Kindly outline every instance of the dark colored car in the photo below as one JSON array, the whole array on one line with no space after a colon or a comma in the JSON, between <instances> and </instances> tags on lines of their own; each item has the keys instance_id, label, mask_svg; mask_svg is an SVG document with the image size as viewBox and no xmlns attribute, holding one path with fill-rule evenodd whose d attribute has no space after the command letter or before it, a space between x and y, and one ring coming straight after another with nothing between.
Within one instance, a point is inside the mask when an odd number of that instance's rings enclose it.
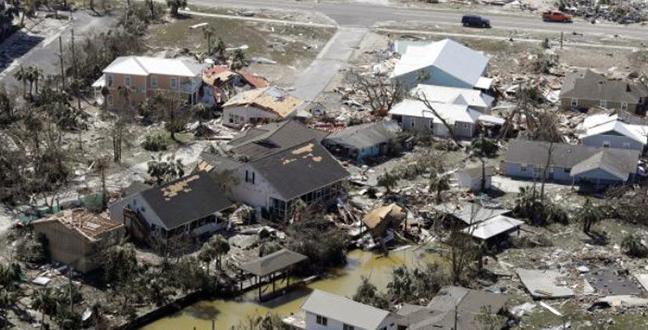
<instances>
[{"instance_id":1,"label":"dark colored car","mask_svg":"<svg viewBox=\"0 0 648 330\"><path fill-rule=\"evenodd\" d=\"M462 18L462 25L466 27L491 28L490 22L490 20L484 17L475 15L464 15Z\"/></svg>"}]
</instances>

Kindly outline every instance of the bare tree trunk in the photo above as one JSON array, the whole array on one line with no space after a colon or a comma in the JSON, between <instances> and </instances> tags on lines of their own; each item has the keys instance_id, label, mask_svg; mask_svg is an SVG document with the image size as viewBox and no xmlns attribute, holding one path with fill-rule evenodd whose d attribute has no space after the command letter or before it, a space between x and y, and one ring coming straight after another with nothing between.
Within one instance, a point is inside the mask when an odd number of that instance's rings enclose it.
<instances>
[{"instance_id":1,"label":"bare tree trunk","mask_svg":"<svg viewBox=\"0 0 648 330\"><path fill-rule=\"evenodd\" d=\"M416 95L416 99L424 104L428 111L430 112L441 121L448 131L451 138L458 148L463 148L456 136L454 131L454 127L447 122L436 110L432 104L427 98L425 94L420 93Z\"/></svg>"},{"instance_id":2,"label":"bare tree trunk","mask_svg":"<svg viewBox=\"0 0 648 330\"><path fill-rule=\"evenodd\" d=\"M549 141L549 146L547 152L547 159L544 167L543 170L541 181L540 198L541 202L544 203L544 197L545 187L547 176L547 172L551 164L553 148L554 143L552 140L550 143Z\"/></svg>"}]
</instances>

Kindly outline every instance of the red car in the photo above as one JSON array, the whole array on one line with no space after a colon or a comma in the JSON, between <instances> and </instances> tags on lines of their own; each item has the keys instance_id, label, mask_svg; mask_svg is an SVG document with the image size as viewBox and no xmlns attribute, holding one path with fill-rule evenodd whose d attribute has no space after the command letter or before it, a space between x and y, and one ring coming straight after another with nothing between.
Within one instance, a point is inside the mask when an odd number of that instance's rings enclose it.
<instances>
[{"instance_id":1,"label":"red car","mask_svg":"<svg viewBox=\"0 0 648 330\"><path fill-rule=\"evenodd\" d=\"M557 10L553 10L551 11L547 11L542 14L543 21L548 22L557 22L568 23L572 22L572 16Z\"/></svg>"}]
</instances>

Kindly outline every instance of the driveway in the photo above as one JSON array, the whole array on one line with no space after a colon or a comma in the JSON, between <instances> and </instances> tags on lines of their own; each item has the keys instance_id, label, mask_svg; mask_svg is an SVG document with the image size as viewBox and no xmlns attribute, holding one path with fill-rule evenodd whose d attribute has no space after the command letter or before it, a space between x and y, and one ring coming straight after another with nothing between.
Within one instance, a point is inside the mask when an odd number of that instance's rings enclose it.
<instances>
[{"instance_id":1,"label":"driveway","mask_svg":"<svg viewBox=\"0 0 648 330\"><path fill-rule=\"evenodd\" d=\"M310 101L314 100L326 87L340 70L344 67L351 56L355 48L357 48L363 38L368 31L366 28L340 27L311 64L297 79L293 86L294 90L291 94L299 98Z\"/></svg>"}]
</instances>

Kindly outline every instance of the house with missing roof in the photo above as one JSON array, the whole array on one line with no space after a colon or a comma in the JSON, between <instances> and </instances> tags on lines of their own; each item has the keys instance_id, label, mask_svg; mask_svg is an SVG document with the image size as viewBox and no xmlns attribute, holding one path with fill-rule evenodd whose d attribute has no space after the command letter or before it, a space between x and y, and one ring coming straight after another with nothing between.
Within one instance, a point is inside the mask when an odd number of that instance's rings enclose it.
<instances>
[{"instance_id":1,"label":"house with missing roof","mask_svg":"<svg viewBox=\"0 0 648 330\"><path fill-rule=\"evenodd\" d=\"M318 290L314 290L301 307L305 314L305 329L312 330L327 330L331 329L348 330L393 330L397 329L396 320L396 315L390 312L367 305L359 303L345 297Z\"/></svg>"},{"instance_id":2,"label":"house with missing roof","mask_svg":"<svg viewBox=\"0 0 648 330\"><path fill-rule=\"evenodd\" d=\"M162 240L181 235L196 237L202 235L208 235L224 228L228 225L226 219L226 214L233 209L234 204L227 195L211 177L205 173L198 172L170 182L160 186L151 188L125 197L121 204L123 209L111 208L111 217L122 218L124 223L130 234L136 238L146 242L157 239Z\"/></svg>"},{"instance_id":3,"label":"house with missing roof","mask_svg":"<svg viewBox=\"0 0 648 330\"><path fill-rule=\"evenodd\" d=\"M461 203L446 203L434 206L434 209L438 212L445 215L448 219L459 223L462 228L462 233L476 240L483 241L492 244L497 244L508 239L509 234L517 231L524 222L507 216L510 210L497 207L491 207L483 206L479 203L463 202Z\"/></svg>"},{"instance_id":4,"label":"house with missing roof","mask_svg":"<svg viewBox=\"0 0 648 330\"><path fill-rule=\"evenodd\" d=\"M565 77L559 97L562 109L588 109L594 107L600 107L627 111L637 114L644 115L648 107L648 86L641 83L630 82L622 80L608 78L602 74L587 69L570 73Z\"/></svg>"},{"instance_id":5,"label":"house with missing roof","mask_svg":"<svg viewBox=\"0 0 648 330\"><path fill-rule=\"evenodd\" d=\"M244 70L234 71L230 70L227 66L221 65L215 65L203 71L202 76L203 83L207 86L206 90L215 103L220 104L224 103L237 93L246 90L268 87L268 81L264 78L260 76Z\"/></svg>"},{"instance_id":6,"label":"house with missing roof","mask_svg":"<svg viewBox=\"0 0 648 330\"><path fill-rule=\"evenodd\" d=\"M445 39L440 41L430 43L426 45L411 45L407 47L395 67L391 77L399 82L402 86L408 90L413 88L420 84L472 89L489 90L492 84L492 79L486 77L489 57L482 53L469 48L451 39Z\"/></svg>"},{"instance_id":7,"label":"house with missing roof","mask_svg":"<svg viewBox=\"0 0 648 330\"><path fill-rule=\"evenodd\" d=\"M594 147L585 145L575 145L516 139L511 142L502 166L502 171L506 176L531 180L541 180L547 163L549 165L546 172L547 180L563 183L591 185L599 187L631 182L635 179L640 152L636 150Z\"/></svg>"},{"instance_id":8,"label":"house with missing roof","mask_svg":"<svg viewBox=\"0 0 648 330\"><path fill-rule=\"evenodd\" d=\"M33 221L29 224L36 233L44 235L47 239L49 252L53 260L69 265L79 272L89 272L99 267L101 254L105 249L119 243L125 234L124 224L112 221L105 213L97 214L81 209L71 209L62 211L47 218Z\"/></svg>"},{"instance_id":9,"label":"house with missing roof","mask_svg":"<svg viewBox=\"0 0 648 330\"><path fill-rule=\"evenodd\" d=\"M587 117L577 129L579 138L585 146L599 147L636 150L643 152L648 142L648 125L639 125L626 123L618 114L595 114Z\"/></svg>"},{"instance_id":10,"label":"house with missing roof","mask_svg":"<svg viewBox=\"0 0 648 330\"><path fill-rule=\"evenodd\" d=\"M133 109L139 104L156 93L175 93L189 104L195 104L199 101L202 83L201 74L205 66L188 59L174 59L138 56L122 56L117 58L103 70L103 74L92 86L95 90L96 95L102 102L106 102L109 110L128 109ZM108 94L104 100L101 92L102 88L107 88Z\"/></svg>"},{"instance_id":11,"label":"house with missing roof","mask_svg":"<svg viewBox=\"0 0 648 330\"><path fill-rule=\"evenodd\" d=\"M418 330L437 329L449 330L454 329L480 329L482 324L478 316L483 314L482 309L490 310L493 315L500 314L505 314L506 301L510 298L506 295L454 286L443 287L439 292L430 302L427 306L403 304L397 312L397 321L398 329ZM504 327L507 318L502 318L500 327Z\"/></svg>"},{"instance_id":12,"label":"house with missing roof","mask_svg":"<svg viewBox=\"0 0 648 330\"><path fill-rule=\"evenodd\" d=\"M228 100L223 106L223 124L230 127L239 128L246 124L251 124L253 125L279 121L295 116L298 110L305 106L305 102L290 95L285 91L277 87L267 87L242 92Z\"/></svg>"},{"instance_id":13,"label":"house with missing roof","mask_svg":"<svg viewBox=\"0 0 648 330\"><path fill-rule=\"evenodd\" d=\"M493 96L491 96L480 90L469 88L465 88L441 86L419 84L419 85L410 91L410 95L414 98L422 98L432 103L438 103L464 105L468 106L471 109L484 114L489 114L495 100Z\"/></svg>"},{"instance_id":14,"label":"house with missing roof","mask_svg":"<svg viewBox=\"0 0 648 330\"><path fill-rule=\"evenodd\" d=\"M449 137L450 133L448 129L443 123L442 119L452 127L454 134L457 138L472 138L476 133L479 119L482 114L476 111L471 109L466 105L450 104L438 103L432 104L438 116L433 113L422 101L407 99L395 105L389 112L389 115L392 120L398 123L403 130L424 133L428 133L442 137Z\"/></svg>"},{"instance_id":15,"label":"house with missing roof","mask_svg":"<svg viewBox=\"0 0 648 330\"><path fill-rule=\"evenodd\" d=\"M331 134L323 140L323 143L334 155L346 158L358 162L362 162L368 158L387 155L394 146L393 144L397 142L399 133L401 129L397 123L392 121L379 121L377 122L349 126L340 131Z\"/></svg>"}]
</instances>

